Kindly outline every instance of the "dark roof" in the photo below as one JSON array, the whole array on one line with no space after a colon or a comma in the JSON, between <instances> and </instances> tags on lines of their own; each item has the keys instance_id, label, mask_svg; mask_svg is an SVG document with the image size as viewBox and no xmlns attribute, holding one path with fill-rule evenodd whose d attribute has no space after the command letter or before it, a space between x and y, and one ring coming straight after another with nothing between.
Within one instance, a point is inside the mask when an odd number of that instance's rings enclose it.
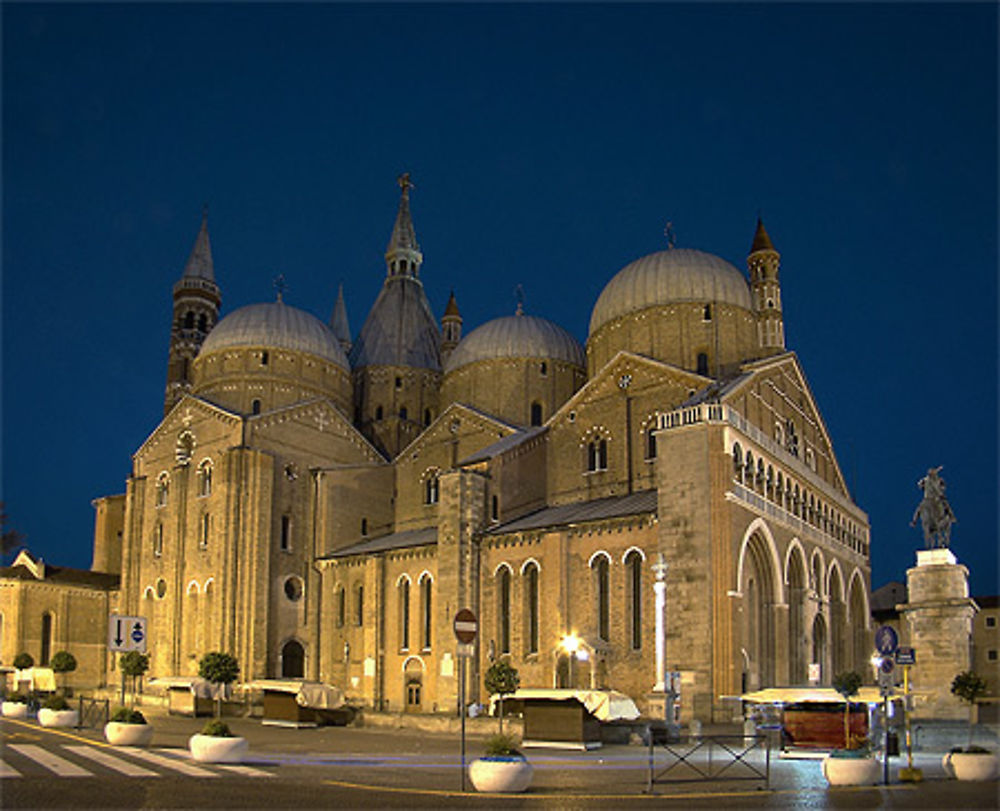
<instances>
[{"instance_id":1,"label":"dark roof","mask_svg":"<svg viewBox=\"0 0 1000 811\"><path fill-rule=\"evenodd\" d=\"M996 608L1000 607L1000 595L983 595L981 596L974 596L973 598L976 603L981 609L988 608Z\"/></svg>"},{"instance_id":2,"label":"dark roof","mask_svg":"<svg viewBox=\"0 0 1000 811\"><path fill-rule=\"evenodd\" d=\"M44 578L40 580L25 565L19 565L7 567L0 567L0 578L61 584L108 590L113 590L120 587L120 575L88 570L84 570L46 564L44 566Z\"/></svg>"},{"instance_id":3,"label":"dark roof","mask_svg":"<svg viewBox=\"0 0 1000 811\"><path fill-rule=\"evenodd\" d=\"M501 439L496 442L477 451L459 463L460 466L467 465L490 460L500 455L544 431L545 427L538 426L518 431Z\"/></svg>"},{"instance_id":4,"label":"dark roof","mask_svg":"<svg viewBox=\"0 0 1000 811\"><path fill-rule=\"evenodd\" d=\"M437 543L437 527L426 528L393 533L376 538L368 539L334 551L325 557L328 559L337 559L351 556L376 553Z\"/></svg>"},{"instance_id":5,"label":"dark roof","mask_svg":"<svg viewBox=\"0 0 1000 811\"><path fill-rule=\"evenodd\" d=\"M904 583L897 581L891 581L872 591L870 607L873 615L877 612L895 612L895 605L906 603L908 599L907 587Z\"/></svg>"},{"instance_id":6,"label":"dark roof","mask_svg":"<svg viewBox=\"0 0 1000 811\"><path fill-rule=\"evenodd\" d=\"M648 490L624 496L614 496L593 500L543 508L537 511L500 525L490 530L490 535L500 535L527 530L571 525L607 519L652 513L657 513L657 490Z\"/></svg>"}]
</instances>

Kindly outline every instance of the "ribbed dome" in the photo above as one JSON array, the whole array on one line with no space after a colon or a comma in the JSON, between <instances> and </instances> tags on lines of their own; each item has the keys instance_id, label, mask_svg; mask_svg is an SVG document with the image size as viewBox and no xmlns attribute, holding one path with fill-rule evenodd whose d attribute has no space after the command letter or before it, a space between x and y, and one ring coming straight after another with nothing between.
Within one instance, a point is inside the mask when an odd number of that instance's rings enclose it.
<instances>
[{"instance_id":1,"label":"ribbed dome","mask_svg":"<svg viewBox=\"0 0 1000 811\"><path fill-rule=\"evenodd\" d=\"M349 370L347 358L331 330L318 319L304 311L277 301L246 306L229 314L214 327L205 340L199 352L200 356L231 347L261 347L299 351L318 356Z\"/></svg>"},{"instance_id":2,"label":"ribbed dome","mask_svg":"<svg viewBox=\"0 0 1000 811\"><path fill-rule=\"evenodd\" d=\"M685 301L726 303L750 310L752 305L748 284L743 274L729 263L715 255L692 249L670 249L639 258L618 272L605 287L593 309L590 324L590 335L594 334L601 326L621 316L653 306Z\"/></svg>"},{"instance_id":3,"label":"ribbed dome","mask_svg":"<svg viewBox=\"0 0 1000 811\"><path fill-rule=\"evenodd\" d=\"M445 369L446 373L477 361L491 359L524 357L566 361L582 367L586 365L585 353L578 341L563 328L544 318L520 314L494 319L473 330L459 342L448 359Z\"/></svg>"}]
</instances>

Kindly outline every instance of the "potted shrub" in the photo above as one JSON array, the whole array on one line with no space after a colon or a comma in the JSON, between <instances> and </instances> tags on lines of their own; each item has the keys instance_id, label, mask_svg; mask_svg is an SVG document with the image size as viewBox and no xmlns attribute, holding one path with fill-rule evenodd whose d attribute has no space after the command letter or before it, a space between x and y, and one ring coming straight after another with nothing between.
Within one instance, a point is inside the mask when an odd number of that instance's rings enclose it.
<instances>
[{"instance_id":1,"label":"potted shrub","mask_svg":"<svg viewBox=\"0 0 1000 811\"><path fill-rule=\"evenodd\" d=\"M67 651L62 650L55 653L51 659L49 665L52 670L57 676L74 671L77 669L77 662L74 656ZM64 695L69 695L65 682L65 678L63 676L61 688Z\"/></svg>"},{"instance_id":2,"label":"potted shrub","mask_svg":"<svg viewBox=\"0 0 1000 811\"><path fill-rule=\"evenodd\" d=\"M153 729L147 722L142 713L138 710L121 707L112 715L110 721L104 726L104 736L111 745L130 746L148 746L152 740Z\"/></svg>"},{"instance_id":3,"label":"potted shrub","mask_svg":"<svg viewBox=\"0 0 1000 811\"><path fill-rule=\"evenodd\" d=\"M861 675L851 670L836 675L832 682L833 688L844 697L845 703L844 729L845 735L845 747L834 750L822 760L823 775L831 786L867 785L878 781L879 763L873 756L866 741L850 734L850 698L856 694L862 683Z\"/></svg>"},{"instance_id":4,"label":"potted shrub","mask_svg":"<svg viewBox=\"0 0 1000 811\"><path fill-rule=\"evenodd\" d=\"M484 792L504 793L523 792L529 787L533 773L533 768L516 746L517 742L512 735L496 734L487 739L485 755L473 761L469 767L469 777L477 791Z\"/></svg>"},{"instance_id":5,"label":"potted shrub","mask_svg":"<svg viewBox=\"0 0 1000 811\"><path fill-rule=\"evenodd\" d=\"M38 711L38 721L44 727L75 727L78 723L78 711L71 709L65 697L57 694L49 697Z\"/></svg>"},{"instance_id":6,"label":"potted shrub","mask_svg":"<svg viewBox=\"0 0 1000 811\"><path fill-rule=\"evenodd\" d=\"M966 747L956 747L944 756L943 763L946 772L960 780L992 780L998 774L998 763L996 755L987 749L973 744L975 705L979 698L987 692L987 685L984 679L973 671L965 671L955 676L950 689L952 694L969 705L969 737Z\"/></svg>"},{"instance_id":7,"label":"potted shrub","mask_svg":"<svg viewBox=\"0 0 1000 811\"><path fill-rule=\"evenodd\" d=\"M519 685L519 672L505 661L501 660L493 663L488 669L484 677L484 685L488 693L499 695L499 735L503 737L503 695L515 693Z\"/></svg>"},{"instance_id":8,"label":"potted shrub","mask_svg":"<svg viewBox=\"0 0 1000 811\"><path fill-rule=\"evenodd\" d=\"M206 724L200 733L193 735L189 740L189 750L194 760L202 762L219 763L241 763L248 748L247 740L242 737L234 736L227 724L217 718Z\"/></svg>"},{"instance_id":9,"label":"potted shrub","mask_svg":"<svg viewBox=\"0 0 1000 811\"><path fill-rule=\"evenodd\" d=\"M131 704L134 708L135 703L136 679L144 675L149 668L149 656L138 651L130 651L119 656L119 669L122 676L122 693L121 698L123 705L125 700L125 678L128 677L131 682Z\"/></svg>"},{"instance_id":10,"label":"potted shrub","mask_svg":"<svg viewBox=\"0 0 1000 811\"><path fill-rule=\"evenodd\" d=\"M20 693L15 692L6 697L0 706L0 711L4 717L11 718L26 718L28 714L28 710L27 697Z\"/></svg>"},{"instance_id":11,"label":"potted shrub","mask_svg":"<svg viewBox=\"0 0 1000 811\"><path fill-rule=\"evenodd\" d=\"M32 668L34 665L34 659L28 652L23 652L16 655L13 661L13 665L16 669L21 670Z\"/></svg>"},{"instance_id":12,"label":"potted shrub","mask_svg":"<svg viewBox=\"0 0 1000 811\"><path fill-rule=\"evenodd\" d=\"M222 652L211 652L204 655L199 663L199 676L204 679L216 685L216 707L215 718L221 717L222 696L224 689L239 676L239 666L235 657L230 654Z\"/></svg>"}]
</instances>

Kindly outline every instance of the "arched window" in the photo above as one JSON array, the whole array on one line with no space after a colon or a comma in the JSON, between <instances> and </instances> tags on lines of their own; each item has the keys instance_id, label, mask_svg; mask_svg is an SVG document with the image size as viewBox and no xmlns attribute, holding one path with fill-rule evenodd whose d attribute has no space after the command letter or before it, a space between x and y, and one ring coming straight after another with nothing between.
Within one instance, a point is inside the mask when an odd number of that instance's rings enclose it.
<instances>
[{"instance_id":1,"label":"arched window","mask_svg":"<svg viewBox=\"0 0 1000 811\"><path fill-rule=\"evenodd\" d=\"M191 311L186 311L184 318L184 329L192 329L194 326L194 313Z\"/></svg>"},{"instance_id":2,"label":"arched window","mask_svg":"<svg viewBox=\"0 0 1000 811\"><path fill-rule=\"evenodd\" d=\"M543 414L541 402L536 401L531 403L530 412L530 426L541 426L543 421Z\"/></svg>"},{"instance_id":3,"label":"arched window","mask_svg":"<svg viewBox=\"0 0 1000 811\"><path fill-rule=\"evenodd\" d=\"M203 313L199 316L198 323L198 330L201 332L207 332L207 315Z\"/></svg>"},{"instance_id":4,"label":"arched window","mask_svg":"<svg viewBox=\"0 0 1000 811\"><path fill-rule=\"evenodd\" d=\"M378 405L375 410L375 420L380 422L383 418L383 409L381 405Z\"/></svg>"},{"instance_id":5,"label":"arched window","mask_svg":"<svg viewBox=\"0 0 1000 811\"><path fill-rule=\"evenodd\" d=\"M547 363L544 361L540 363L539 370L541 376L547 376Z\"/></svg>"},{"instance_id":6,"label":"arched window","mask_svg":"<svg viewBox=\"0 0 1000 811\"><path fill-rule=\"evenodd\" d=\"M260 359L260 366L267 366L269 362L269 353L265 350L261 352Z\"/></svg>"},{"instance_id":7,"label":"arched window","mask_svg":"<svg viewBox=\"0 0 1000 811\"><path fill-rule=\"evenodd\" d=\"M733 466L733 471L734 479L742 483L743 479L743 462L741 445L738 442L734 444L732 452Z\"/></svg>"},{"instance_id":8,"label":"arched window","mask_svg":"<svg viewBox=\"0 0 1000 811\"><path fill-rule=\"evenodd\" d=\"M361 518L361 535L366 537L368 530L368 525L367 518Z\"/></svg>"},{"instance_id":9,"label":"arched window","mask_svg":"<svg viewBox=\"0 0 1000 811\"><path fill-rule=\"evenodd\" d=\"M429 575L425 574L420 581L421 636L421 643L422 649L426 651L431 649L432 635L432 581Z\"/></svg>"},{"instance_id":10,"label":"arched window","mask_svg":"<svg viewBox=\"0 0 1000 811\"><path fill-rule=\"evenodd\" d=\"M423 424L425 428L430 425L432 421L431 409L425 409L423 419Z\"/></svg>"},{"instance_id":11,"label":"arched window","mask_svg":"<svg viewBox=\"0 0 1000 811\"><path fill-rule=\"evenodd\" d=\"M610 631L610 568L608 559L605 554L597 555L592 564L594 575L594 583L596 602L595 606L597 617L597 632L598 638L605 641L609 641Z\"/></svg>"},{"instance_id":12,"label":"arched window","mask_svg":"<svg viewBox=\"0 0 1000 811\"><path fill-rule=\"evenodd\" d=\"M354 624L359 627L363 625L364 621L364 585L359 583L355 585L354 593L355 601L355 609Z\"/></svg>"},{"instance_id":13,"label":"arched window","mask_svg":"<svg viewBox=\"0 0 1000 811\"><path fill-rule=\"evenodd\" d=\"M289 640L283 647L281 653L281 662L282 660L281 672L282 678L304 678L304 659L305 653L302 645L297 640Z\"/></svg>"},{"instance_id":14,"label":"arched window","mask_svg":"<svg viewBox=\"0 0 1000 811\"><path fill-rule=\"evenodd\" d=\"M251 404L251 412L253 415L257 415L261 413L261 401L258 399L254 399Z\"/></svg>"},{"instance_id":15,"label":"arched window","mask_svg":"<svg viewBox=\"0 0 1000 811\"><path fill-rule=\"evenodd\" d=\"M491 521L499 521L499 515L498 496L494 494L491 498Z\"/></svg>"},{"instance_id":16,"label":"arched window","mask_svg":"<svg viewBox=\"0 0 1000 811\"><path fill-rule=\"evenodd\" d=\"M399 630L400 648L403 650L408 650L410 645L410 581L408 577L403 577L399 583L398 591L399 607Z\"/></svg>"},{"instance_id":17,"label":"arched window","mask_svg":"<svg viewBox=\"0 0 1000 811\"><path fill-rule=\"evenodd\" d=\"M499 653L508 655L511 651L510 626L511 590L511 571L504 565L497 574L497 604Z\"/></svg>"},{"instance_id":18,"label":"arched window","mask_svg":"<svg viewBox=\"0 0 1000 811\"><path fill-rule=\"evenodd\" d=\"M425 482L425 504L434 504L438 503L439 497L439 478L436 470L428 473Z\"/></svg>"},{"instance_id":19,"label":"arched window","mask_svg":"<svg viewBox=\"0 0 1000 811\"><path fill-rule=\"evenodd\" d=\"M404 406L399 409L399 418L404 421L408 419L408 408Z\"/></svg>"},{"instance_id":20,"label":"arched window","mask_svg":"<svg viewBox=\"0 0 1000 811\"><path fill-rule=\"evenodd\" d=\"M696 370L698 375L707 376L708 374L709 361L707 353L698 353L697 358L697 366Z\"/></svg>"},{"instance_id":21,"label":"arched window","mask_svg":"<svg viewBox=\"0 0 1000 811\"><path fill-rule=\"evenodd\" d=\"M641 554L636 550L632 550L625 558L626 580L626 615L629 620L629 636L631 649L638 650L642 647L642 567L643 559Z\"/></svg>"},{"instance_id":22,"label":"arched window","mask_svg":"<svg viewBox=\"0 0 1000 811\"><path fill-rule=\"evenodd\" d=\"M656 458L657 454L657 449L656 436L652 425L646 430L645 455L646 460L652 460Z\"/></svg>"},{"instance_id":23,"label":"arched window","mask_svg":"<svg viewBox=\"0 0 1000 811\"><path fill-rule=\"evenodd\" d=\"M41 644L39 666L48 666L51 654L52 628L53 622L51 613L45 611L41 618Z\"/></svg>"},{"instance_id":24,"label":"arched window","mask_svg":"<svg viewBox=\"0 0 1000 811\"><path fill-rule=\"evenodd\" d=\"M292 542L292 520L291 515L285 514L281 516L280 539L279 543L281 551L287 552L291 550Z\"/></svg>"},{"instance_id":25,"label":"arched window","mask_svg":"<svg viewBox=\"0 0 1000 811\"><path fill-rule=\"evenodd\" d=\"M212 487L212 463L209 459L205 459L199 465L197 475L197 491L199 497L206 497L211 495Z\"/></svg>"},{"instance_id":26,"label":"arched window","mask_svg":"<svg viewBox=\"0 0 1000 811\"><path fill-rule=\"evenodd\" d=\"M199 544L199 548L203 549L207 549L209 541L211 522L210 514L206 513L202 515L200 525Z\"/></svg>"},{"instance_id":27,"label":"arched window","mask_svg":"<svg viewBox=\"0 0 1000 811\"><path fill-rule=\"evenodd\" d=\"M712 321L712 308L711 304L705 304L703 311L703 321Z\"/></svg>"},{"instance_id":28,"label":"arched window","mask_svg":"<svg viewBox=\"0 0 1000 811\"><path fill-rule=\"evenodd\" d=\"M169 493L169 474L165 472L161 472L157 479L155 493L155 507L163 507L167 505Z\"/></svg>"},{"instance_id":29,"label":"arched window","mask_svg":"<svg viewBox=\"0 0 1000 811\"><path fill-rule=\"evenodd\" d=\"M607 469L607 438L601 438L592 440L588 443L587 450L587 468L588 472L592 472L603 471Z\"/></svg>"},{"instance_id":30,"label":"arched window","mask_svg":"<svg viewBox=\"0 0 1000 811\"><path fill-rule=\"evenodd\" d=\"M336 606L336 623L337 627L343 627L346 621L346 593L343 587L337 588L335 604Z\"/></svg>"},{"instance_id":31,"label":"arched window","mask_svg":"<svg viewBox=\"0 0 1000 811\"><path fill-rule=\"evenodd\" d=\"M526 653L537 653L539 649L539 569L537 563L531 562L523 569L524 584L525 616L525 645Z\"/></svg>"},{"instance_id":32,"label":"arched window","mask_svg":"<svg viewBox=\"0 0 1000 811\"><path fill-rule=\"evenodd\" d=\"M156 558L162 556L163 548L163 528L162 524L157 524L154 529L153 538L153 553Z\"/></svg>"}]
</instances>

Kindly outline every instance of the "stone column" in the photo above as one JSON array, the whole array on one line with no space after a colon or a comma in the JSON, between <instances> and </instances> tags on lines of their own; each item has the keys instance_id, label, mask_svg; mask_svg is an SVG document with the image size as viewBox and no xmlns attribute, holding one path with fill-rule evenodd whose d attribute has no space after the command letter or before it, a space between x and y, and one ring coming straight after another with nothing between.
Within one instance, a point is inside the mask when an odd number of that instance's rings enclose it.
<instances>
[{"instance_id":1,"label":"stone column","mask_svg":"<svg viewBox=\"0 0 1000 811\"><path fill-rule=\"evenodd\" d=\"M917 551L917 565L907 571L908 603L897 606L909 626L909 638L916 655L916 663L911 670L913 689L916 695L913 718L964 719L968 717L968 709L950 693L951 682L957 674L971 668L971 643L972 621L977 608L968 591L968 569L958 563L953 553L946 548Z\"/></svg>"}]
</instances>

